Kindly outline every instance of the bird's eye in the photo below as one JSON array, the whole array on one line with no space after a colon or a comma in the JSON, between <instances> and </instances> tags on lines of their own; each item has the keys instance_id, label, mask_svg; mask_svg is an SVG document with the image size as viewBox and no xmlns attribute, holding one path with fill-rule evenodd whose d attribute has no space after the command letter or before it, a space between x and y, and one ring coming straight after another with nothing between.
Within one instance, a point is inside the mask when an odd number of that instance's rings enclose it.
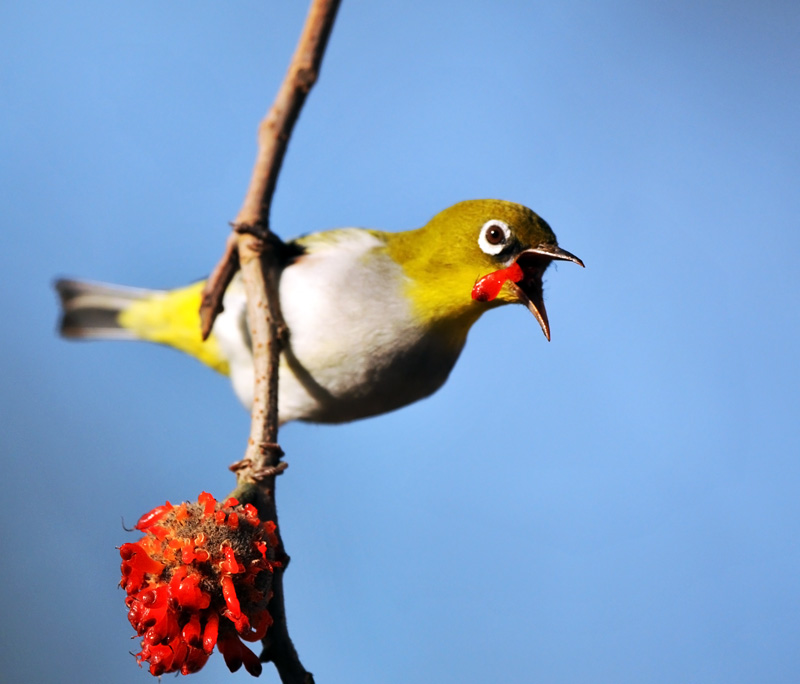
<instances>
[{"instance_id":1,"label":"bird's eye","mask_svg":"<svg viewBox=\"0 0 800 684\"><path fill-rule=\"evenodd\" d=\"M511 236L511 230L505 222L497 219L493 219L486 222L482 227L478 239L478 243L484 253L491 255L497 255L502 251L509 241Z\"/></svg>"},{"instance_id":2,"label":"bird's eye","mask_svg":"<svg viewBox=\"0 0 800 684\"><path fill-rule=\"evenodd\" d=\"M485 233L487 242L492 245L497 245L502 243L505 239L505 235L499 225L493 224L487 228L486 233Z\"/></svg>"}]
</instances>

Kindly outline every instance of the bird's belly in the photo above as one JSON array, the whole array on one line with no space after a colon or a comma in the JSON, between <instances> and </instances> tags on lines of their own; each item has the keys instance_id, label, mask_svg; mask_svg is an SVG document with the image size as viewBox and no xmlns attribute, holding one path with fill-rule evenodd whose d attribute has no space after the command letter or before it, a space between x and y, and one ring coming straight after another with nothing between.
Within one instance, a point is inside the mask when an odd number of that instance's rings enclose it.
<instances>
[{"instance_id":1,"label":"bird's belly","mask_svg":"<svg viewBox=\"0 0 800 684\"><path fill-rule=\"evenodd\" d=\"M453 350L433 339L421 338L410 343L381 349L367 346L355 346L325 359L316 354L313 358L305 359L291 348L284 352L279 380L279 409L281 421L298 420L328 423L344 422L388 412L428 396L441 386L447 378L461 349Z\"/></svg>"},{"instance_id":2,"label":"bird's belly","mask_svg":"<svg viewBox=\"0 0 800 684\"><path fill-rule=\"evenodd\" d=\"M361 231L346 249L338 249L335 253L322 250L304 256L283 271L280 286L281 307L288 330L288 342L281 359L279 382L279 415L281 422L296 420L331 423L349 421L393 410L429 395L443 384L460 353L465 337L446 339L430 330L417 317L405 291L407 280L401 268L381 252L374 237ZM214 329L228 358L234 388L241 401L249 408L253 398L252 358L244 322L244 292L229 289L225 302L225 309ZM365 267L365 255L369 252L369 268Z\"/></svg>"},{"instance_id":3,"label":"bird's belly","mask_svg":"<svg viewBox=\"0 0 800 684\"><path fill-rule=\"evenodd\" d=\"M394 263L385 263L381 269L354 276L358 269L349 269L345 284L317 265L306 272L297 267L286 270L281 285L283 311L289 331L289 344L283 355L279 385L279 408L282 422L296 419L318 422L344 422L383 413L428 396L445 381L462 347L446 343L426 329L416 317L403 291L404 275ZM326 279L324 283L315 281L317 277Z\"/></svg>"}]
</instances>

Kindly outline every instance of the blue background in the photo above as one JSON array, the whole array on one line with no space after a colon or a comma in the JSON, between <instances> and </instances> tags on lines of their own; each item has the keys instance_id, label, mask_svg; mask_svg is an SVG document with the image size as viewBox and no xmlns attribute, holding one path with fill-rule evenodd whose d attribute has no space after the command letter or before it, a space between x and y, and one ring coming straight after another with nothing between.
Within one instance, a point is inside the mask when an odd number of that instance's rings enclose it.
<instances>
[{"instance_id":1,"label":"blue background","mask_svg":"<svg viewBox=\"0 0 800 684\"><path fill-rule=\"evenodd\" d=\"M586 271L566 263L548 272L546 293L554 340L547 344L532 317L520 306L493 311L478 323L450 380L436 396L393 414L344 426L287 425L280 436L291 468L278 484L281 519L293 562L286 579L290 628L305 664L321 682L796 682L800 671L800 468L798 266L800 239L800 4L793 2L375 2L344 0L322 72L292 139L274 203L273 225L283 237L346 224L401 230L421 225L440 209L468 197L502 197L529 205L551 222L563 246L586 260ZM204 488L222 497L234 484L226 466L243 453L249 421L224 379L172 351L150 345L69 344L57 339L53 277L69 275L150 287L173 287L203 276L215 264L250 177L257 127L282 78L305 15L305 2L63 2L30 0L0 5L0 123L2 435L1 678L8 682L151 681L133 660L115 547L133 537L121 529L158 503L194 498ZM214 655L195 683L229 680L221 656Z\"/></svg>"}]
</instances>

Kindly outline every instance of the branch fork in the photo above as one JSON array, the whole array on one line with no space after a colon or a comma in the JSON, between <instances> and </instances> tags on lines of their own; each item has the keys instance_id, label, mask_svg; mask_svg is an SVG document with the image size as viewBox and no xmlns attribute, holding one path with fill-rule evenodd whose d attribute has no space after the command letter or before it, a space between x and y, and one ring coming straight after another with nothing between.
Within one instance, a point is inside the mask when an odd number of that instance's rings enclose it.
<instances>
[{"instance_id":1,"label":"branch fork","mask_svg":"<svg viewBox=\"0 0 800 684\"><path fill-rule=\"evenodd\" d=\"M274 495L276 478L289 466L281 460L283 452L277 442L278 420L278 370L282 343L286 335L286 327L281 314L278 294L279 264L271 237L269 215L276 182L293 128L308 94L318 77L322 59L341 0L313 0L287 73L270 110L258 127L258 150L249 188L226 243L222 257L212 272L201 295L200 319L203 340L210 335L216 317L223 309L224 293L237 272L241 271L247 299L247 314L252 343L254 371L254 398L251 413L251 431L244 457L229 468L237 474L237 486L232 494L243 503L254 503L261 518L278 522ZM285 557L287 562L275 570L269 611L274 621L263 640L262 661L274 663L283 684L313 684L313 677L303 666L288 634L283 595L283 574L288 560L278 526L278 557Z\"/></svg>"}]
</instances>

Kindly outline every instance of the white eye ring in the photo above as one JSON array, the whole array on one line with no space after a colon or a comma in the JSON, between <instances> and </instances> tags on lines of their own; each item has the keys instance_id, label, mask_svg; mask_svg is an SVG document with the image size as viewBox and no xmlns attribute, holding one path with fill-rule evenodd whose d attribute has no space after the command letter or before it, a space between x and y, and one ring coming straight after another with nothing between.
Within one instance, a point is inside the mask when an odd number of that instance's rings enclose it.
<instances>
[{"instance_id":1,"label":"white eye ring","mask_svg":"<svg viewBox=\"0 0 800 684\"><path fill-rule=\"evenodd\" d=\"M478 243L482 251L487 254L494 256L499 254L507 245L511 237L511 230L507 223L498 219L491 219L484 224L479 232ZM497 232L497 227L503 232L502 239L498 240L499 236Z\"/></svg>"}]
</instances>

